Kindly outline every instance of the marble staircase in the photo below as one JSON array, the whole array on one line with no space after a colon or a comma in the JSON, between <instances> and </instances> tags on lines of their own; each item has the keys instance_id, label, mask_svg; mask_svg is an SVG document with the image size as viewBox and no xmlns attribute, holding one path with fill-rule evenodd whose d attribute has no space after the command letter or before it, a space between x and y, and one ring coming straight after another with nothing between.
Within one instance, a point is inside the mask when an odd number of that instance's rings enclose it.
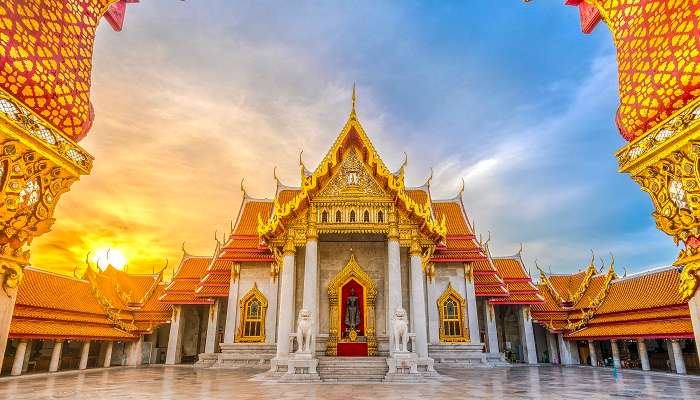
<instances>
[{"instance_id":1,"label":"marble staircase","mask_svg":"<svg viewBox=\"0 0 700 400\"><path fill-rule=\"evenodd\" d=\"M211 356L215 356L216 360L209 365L202 365L214 368L234 368L250 366L259 366L270 365L270 360L276 355L276 345L272 344L252 343L235 343L233 344L221 344L221 353L216 353Z\"/></svg>"},{"instance_id":2,"label":"marble staircase","mask_svg":"<svg viewBox=\"0 0 700 400\"><path fill-rule=\"evenodd\" d=\"M443 343L441 344L429 344L428 348L429 356L434 359L434 367L459 368L475 368L482 367L489 368L510 366L503 358L501 354L483 353L481 344L449 343Z\"/></svg>"},{"instance_id":3,"label":"marble staircase","mask_svg":"<svg viewBox=\"0 0 700 400\"><path fill-rule=\"evenodd\" d=\"M319 358L318 370L321 380L325 382L383 382L388 370L388 366L385 357L333 357L323 356Z\"/></svg>"}]
</instances>

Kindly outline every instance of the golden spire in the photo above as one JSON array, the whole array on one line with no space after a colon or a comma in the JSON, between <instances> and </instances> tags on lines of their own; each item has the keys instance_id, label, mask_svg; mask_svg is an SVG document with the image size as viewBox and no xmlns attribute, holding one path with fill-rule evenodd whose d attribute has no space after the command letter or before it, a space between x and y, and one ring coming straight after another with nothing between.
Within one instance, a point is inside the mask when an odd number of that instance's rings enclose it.
<instances>
[{"instance_id":1,"label":"golden spire","mask_svg":"<svg viewBox=\"0 0 700 400\"><path fill-rule=\"evenodd\" d=\"M353 115L357 112L355 111L356 101L356 87L355 83L353 83L352 96L352 107L351 114L353 114Z\"/></svg>"}]
</instances>

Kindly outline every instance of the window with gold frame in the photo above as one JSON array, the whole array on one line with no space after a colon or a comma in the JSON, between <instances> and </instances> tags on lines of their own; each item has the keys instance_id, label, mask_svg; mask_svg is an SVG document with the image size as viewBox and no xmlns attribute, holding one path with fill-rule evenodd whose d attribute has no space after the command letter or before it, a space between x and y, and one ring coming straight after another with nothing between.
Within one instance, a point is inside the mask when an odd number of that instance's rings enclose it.
<instances>
[{"instance_id":1,"label":"window with gold frame","mask_svg":"<svg viewBox=\"0 0 700 400\"><path fill-rule=\"evenodd\" d=\"M440 320L440 327L439 334L441 342L468 342L468 337L467 329L464 322L464 312L465 302L458 292L454 290L450 283L445 291L438 300L437 304Z\"/></svg>"},{"instance_id":2,"label":"window with gold frame","mask_svg":"<svg viewBox=\"0 0 700 400\"><path fill-rule=\"evenodd\" d=\"M237 342L265 342L265 320L267 305L267 301L262 293L258 289L255 283L252 289L239 301L240 315L240 322L236 339Z\"/></svg>"}]
</instances>

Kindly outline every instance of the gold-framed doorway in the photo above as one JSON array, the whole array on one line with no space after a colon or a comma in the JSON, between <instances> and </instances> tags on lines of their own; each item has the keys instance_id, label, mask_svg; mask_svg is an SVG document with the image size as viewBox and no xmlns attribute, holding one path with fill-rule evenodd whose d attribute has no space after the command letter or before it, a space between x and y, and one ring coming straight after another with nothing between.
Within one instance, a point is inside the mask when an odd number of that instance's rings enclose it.
<instances>
[{"instance_id":1,"label":"gold-framed doorway","mask_svg":"<svg viewBox=\"0 0 700 400\"><path fill-rule=\"evenodd\" d=\"M338 342L342 340L342 324L339 305L342 294L342 287L351 280L354 280L362 286L364 290L364 304L365 334L367 341L367 352L368 356L375 356L377 353L377 345L375 321L375 309L377 290L376 285L369 275L363 270L357 262L353 253L345 266L330 282L327 289L328 293L330 309L330 323L329 338L327 342L326 354L329 356L336 356Z\"/></svg>"}]
</instances>

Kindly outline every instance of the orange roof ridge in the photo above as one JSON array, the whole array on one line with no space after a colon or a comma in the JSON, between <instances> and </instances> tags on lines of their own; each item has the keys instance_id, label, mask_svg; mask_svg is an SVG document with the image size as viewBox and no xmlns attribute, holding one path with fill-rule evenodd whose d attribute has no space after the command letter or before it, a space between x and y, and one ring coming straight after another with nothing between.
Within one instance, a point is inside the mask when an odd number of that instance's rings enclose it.
<instances>
[{"instance_id":1,"label":"orange roof ridge","mask_svg":"<svg viewBox=\"0 0 700 400\"><path fill-rule=\"evenodd\" d=\"M651 269L635 273L627 275L628 276L619 277L615 279L614 283L619 283L626 280L640 278L644 276L651 275L663 272L670 270L676 270L678 267L671 265L669 266L661 266L655 267Z\"/></svg>"},{"instance_id":2,"label":"orange roof ridge","mask_svg":"<svg viewBox=\"0 0 700 400\"><path fill-rule=\"evenodd\" d=\"M29 270L41 273L48 274L57 277L71 280L83 282L88 282L86 279L82 278L78 278L76 277L58 273L53 271L46 270L32 265L33 266L28 266L23 269L28 270Z\"/></svg>"}]
</instances>

